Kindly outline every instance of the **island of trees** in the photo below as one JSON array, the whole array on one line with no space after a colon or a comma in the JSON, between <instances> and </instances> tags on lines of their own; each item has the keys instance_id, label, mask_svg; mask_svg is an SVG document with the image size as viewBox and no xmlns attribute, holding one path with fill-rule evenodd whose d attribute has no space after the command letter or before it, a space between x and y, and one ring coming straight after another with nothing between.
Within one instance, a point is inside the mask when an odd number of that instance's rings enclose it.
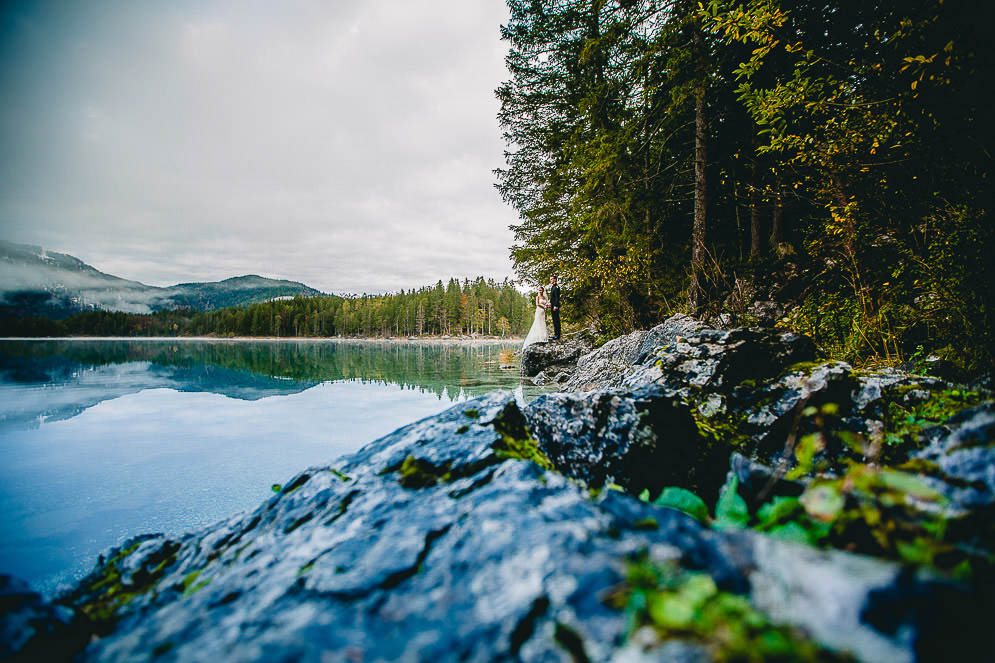
<instances>
[{"instance_id":1,"label":"island of trees","mask_svg":"<svg viewBox=\"0 0 995 663\"><path fill-rule=\"evenodd\" d=\"M8 319L0 322L0 336L202 336L317 337L395 337L451 335L456 336L488 335L505 337L524 334L531 323L533 307L528 296L518 291L507 279L501 282L479 277L471 281L450 279L446 285L440 280L435 285L384 295L297 297L205 312L183 309L143 314L103 311L79 313L62 320L36 318Z\"/></svg>"},{"instance_id":2,"label":"island of trees","mask_svg":"<svg viewBox=\"0 0 995 663\"><path fill-rule=\"evenodd\" d=\"M508 0L510 20L503 28L510 78L499 88L500 119L509 147L506 167L497 174L500 194L521 213L512 254L519 276L534 282L558 273L570 304L564 315L598 319L608 338L679 311L709 319L725 312L748 324L750 300L776 300L786 310L781 324L813 336L833 357L854 361L902 359L919 349L977 367L993 366L993 277L992 182L987 179L995 150L986 97L993 88L991 3L963 0L805 1L801 0Z\"/></svg>"}]
</instances>

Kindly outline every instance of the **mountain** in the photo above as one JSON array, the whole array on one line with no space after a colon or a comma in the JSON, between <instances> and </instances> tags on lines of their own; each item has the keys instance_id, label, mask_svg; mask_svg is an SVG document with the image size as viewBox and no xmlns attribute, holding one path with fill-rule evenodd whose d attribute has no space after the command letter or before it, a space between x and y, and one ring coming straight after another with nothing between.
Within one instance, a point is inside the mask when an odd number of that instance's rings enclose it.
<instances>
[{"instance_id":1,"label":"mountain","mask_svg":"<svg viewBox=\"0 0 995 663\"><path fill-rule=\"evenodd\" d=\"M42 247L0 240L0 318L33 316L60 319L78 312L100 310L146 313L164 309L185 308L206 311L232 306L247 305L281 297L304 296L318 296L324 293L298 282L270 279L254 275L234 277L217 282L194 282L165 287L151 286L104 273L70 255L45 251Z\"/></svg>"}]
</instances>

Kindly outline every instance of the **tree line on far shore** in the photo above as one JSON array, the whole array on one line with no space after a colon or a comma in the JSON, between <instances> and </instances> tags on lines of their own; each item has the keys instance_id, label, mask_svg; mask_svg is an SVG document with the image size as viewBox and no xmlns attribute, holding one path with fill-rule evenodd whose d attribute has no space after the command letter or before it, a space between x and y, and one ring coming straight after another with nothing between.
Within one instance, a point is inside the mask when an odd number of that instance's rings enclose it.
<instances>
[{"instance_id":1,"label":"tree line on far shore","mask_svg":"<svg viewBox=\"0 0 995 663\"><path fill-rule=\"evenodd\" d=\"M788 308L784 324L811 336L835 358L854 360L907 358L919 346L974 366L992 366L995 343L995 230L991 172L995 147L987 97L993 87L995 43L989 35L995 4L978 0L831 0L507 0L510 17L501 34L509 45L507 82L498 89L501 123L508 145L506 167L498 172L498 191L520 214L512 256L520 278L539 283L556 273L574 305L563 314L599 322L608 337L651 325L675 311L706 319L750 300L776 299Z\"/></svg>"},{"instance_id":2,"label":"tree line on far shore","mask_svg":"<svg viewBox=\"0 0 995 663\"><path fill-rule=\"evenodd\" d=\"M399 337L433 335L489 335L502 337L525 334L532 320L531 298L519 292L508 279L500 282L480 277L473 280L450 279L446 285L440 280L435 285L383 295L299 297L207 312L181 309L142 314L102 311L80 313L61 320L37 318L11 318L0 321L0 336L201 336L332 337Z\"/></svg>"}]
</instances>

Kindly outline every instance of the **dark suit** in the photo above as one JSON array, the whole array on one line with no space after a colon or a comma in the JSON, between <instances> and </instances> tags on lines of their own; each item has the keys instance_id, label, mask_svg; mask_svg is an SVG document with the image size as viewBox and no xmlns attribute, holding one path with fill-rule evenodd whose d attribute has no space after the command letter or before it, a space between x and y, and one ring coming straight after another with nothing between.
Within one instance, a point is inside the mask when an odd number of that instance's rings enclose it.
<instances>
[{"instance_id":1,"label":"dark suit","mask_svg":"<svg viewBox=\"0 0 995 663\"><path fill-rule=\"evenodd\" d=\"M549 297L555 338L559 338L561 334L561 330L560 313L559 309L560 305L560 288L555 284L549 288Z\"/></svg>"}]
</instances>

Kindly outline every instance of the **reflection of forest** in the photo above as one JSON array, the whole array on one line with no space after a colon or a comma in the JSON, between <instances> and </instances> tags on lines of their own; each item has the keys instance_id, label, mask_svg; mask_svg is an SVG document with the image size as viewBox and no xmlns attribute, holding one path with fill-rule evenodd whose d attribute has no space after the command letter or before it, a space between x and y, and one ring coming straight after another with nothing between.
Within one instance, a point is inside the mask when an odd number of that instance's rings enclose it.
<instances>
[{"instance_id":1,"label":"reflection of forest","mask_svg":"<svg viewBox=\"0 0 995 663\"><path fill-rule=\"evenodd\" d=\"M393 384L456 397L462 391L471 397L496 388L515 388L519 382L517 371L499 368L511 357L512 346L409 343L301 342L156 341L152 340L76 341L3 342L0 346L0 365L9 380L21 382L46 381L33 366L61 364L69 371L74 366L90 367L140 361L168 367L189 368L208 366L312 384L323 381L352 380Z\"/></svg>"}]
</instances>

